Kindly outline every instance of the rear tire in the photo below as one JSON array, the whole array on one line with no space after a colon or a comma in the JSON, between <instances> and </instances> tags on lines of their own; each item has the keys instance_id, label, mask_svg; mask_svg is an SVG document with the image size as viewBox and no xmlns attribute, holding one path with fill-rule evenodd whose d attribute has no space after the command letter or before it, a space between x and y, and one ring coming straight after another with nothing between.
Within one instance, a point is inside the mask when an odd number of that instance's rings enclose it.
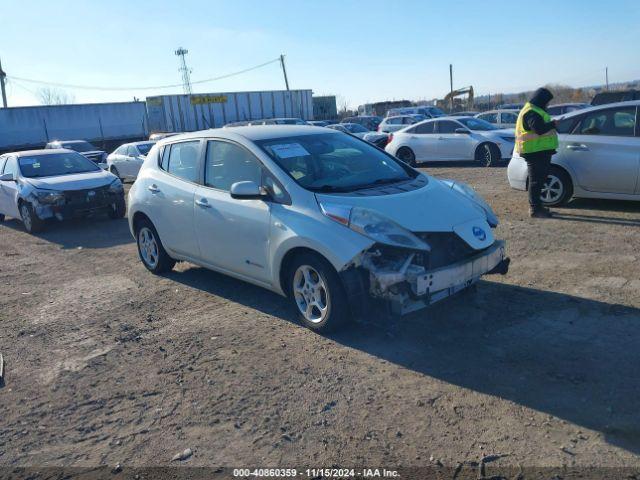
<instances>
[{"instance_id":1,"label":"rear tire","mask_svg":"<svg viewBox=\"0 0 640 480\"><path fill-rule=\"evenodd\" d=\"M24 226L26 231L31 234L37 233L44 230L45 222L36 215L34 210L31 204L27 202L22 202L19 208L22 220Z\"/></svg>"},{"instance_id":2,"label":"rear tire","mask_svg":"<svg viewBox=\"0 0 640 480\"><path fill-rule=\"evenodd\" d=\"M567 173L562 169L552 165L549 170L548 176L542 188L541 199L544 206L555 207L565 205L571 198L573 194L573 187L571 179Z\"/></svg>"},{"instance_id":3,"label":"rear tire","mask_svg":"<svg viewBox=\"0 0 640 480\"><path fill-rule=\"evenodd\" d=\"M396 157L405 163L406 163L414 168L417 164L414 152L408 147L402 147L396 152Z\"/></svg>"},{"instance_id":4,"label":"rear tire","mask_svg":"<svg viewBox=\"0 0 640 480\"><path fill-rule=\"evenodd\" d=\"M304 253L297 256L293 261L289 269L287 277L287 293L298 318L303 325L312 330L321 333L325 333L339 329L347 322L350 312L348 301L341 281L336 271L327 260L317 254L309 253Z\"/></svg>"},{"instance_id":5,"label":"rear tire","mask_svg":"<svg viewBox=\"0 0 640 480\"><path fill-rule=\"evenodd\" d=\"M175 265L176 261L168 255L161 242L158 234L152 223L148 219L143 219L136 223L136 240L139 256L145 267L154 274L159 274L170 271Z\"/></svg>"},{"instance_id":6,"label":"rear tire","mask_svg":"<svg viewBox=\"0 0 640 480\"><path fill-rule=\"evenodd\" d=\"M475 155L475 160L479 162L482 165L488 167L497 165L501 158L501 153L499 148L495 144L491 143L483 143L476 148Z\"/></svg>"}]
</instances>

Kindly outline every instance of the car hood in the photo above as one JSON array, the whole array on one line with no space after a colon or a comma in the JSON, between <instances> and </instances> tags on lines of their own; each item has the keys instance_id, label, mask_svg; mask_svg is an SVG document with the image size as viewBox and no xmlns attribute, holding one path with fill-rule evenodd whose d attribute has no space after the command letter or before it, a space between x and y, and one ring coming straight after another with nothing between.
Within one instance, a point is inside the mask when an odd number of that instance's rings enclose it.
<instances>
[{"instance_id":1,"label":"car hood","mask_svg":"<svg viewBox=\"0 0 640 480\"><path fill-rule=\"evenodd\" d=\"M382 214L408 230L414 232L455 232L473 248L480 249L490 246L494 242L494 237L485 215L473 202L433 177L429 177L429 183L425 186L413 191L383 195L357 195L358 192L346 194L316 194L317 201L343 205L350 207L357 206L370 209Z\"/></svg>"},{"instance_id":2,"label":"car hood","mask_svg":"<svg viewBox=\"0 0 640 480\"><path fill-rule=\"evenodd\" d=\"M76 152L79 153L85 156L91 156L100 155L106 152L100 150L96 150L94 151L90 151L80 152Z\"/></svg>"},{"instance_id":3,"label":"car hood","mask_svg":"<svg viewBox=\"0 0 640 480\"><path fill-rule=\"evenodd\" d=\"M37 189L52 190L79 190L96 188L108 185L117 178L113 175L103 170L99 171L39 178L29 178L24 180Z\"/></svg>"}]
</instances>

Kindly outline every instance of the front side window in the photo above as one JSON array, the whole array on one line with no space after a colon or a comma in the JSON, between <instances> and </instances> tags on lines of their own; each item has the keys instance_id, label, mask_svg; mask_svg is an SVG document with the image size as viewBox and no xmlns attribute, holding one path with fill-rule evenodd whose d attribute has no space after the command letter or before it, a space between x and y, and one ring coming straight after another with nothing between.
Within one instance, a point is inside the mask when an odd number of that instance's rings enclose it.
<instances>
[{"instance_id":1,"label":"front side window","mask_svg":"<svg viewBox=\"0 0 640 480\"><path fill-rule=\"evenodd\" d=\"M126 155L127 147L126 145L123 145L119 147L114 151L114 154L122 155Z\"/></svg>"},{"instance_id":2,"label":"front side window","mask_svg":"<svg viewBox=\"0 0 640 480\"><path fill-rule=\"evenodd\" d=\"M287 137L256 141L257 145L261 148L292 178L301 186L313 191L326 192L348 192L377 185L395 183L413 178L418 174L400 165L401 164L374 146L353 137L328 133Z\"/></svg>"},{"instance_id":3,"label":"front side window","mask_svg":"<svg viewBox=\"0 0 640 480\"><path fill-rule=\"evenodd\" d=\"M190 141L171 144L166 146L163 153L162 164L162 168L171 174L188 181L192 182L196 182L198 178L198 171L199 141Z\"/></svg>"},{"instance_id":4,"label":"front side window","mask_svg":"<svg viewBox=\"0 0 640 480\"><path fill-rule=\"evenodd\" d=\"M547 108L547 113L552 116L559 115L563 113L563 107L559 106L553 106Z\"/></svg>"},{"instance_id":5,"label":"front side window","mask_svg":"<svg viewBox=\"0 0 640 480\"><path fill-rule=\"evenodd\" d=\"M453 134L457 128L461 128L460 125L455 122L451 121L439 121L438 124L438 132L444 134Z\"/></svg>"},{"instance_id":6,"label":"front side window","mask_svg":"<svg viewBox=\"0 0 640 480\"><path fill-rule=\"evenodd\" d=\"M135 146L132 145L128 147L127 154L130 157L136 157L139 155Z\"/></svg>"},{"instance_id":7,"label":"front side window","mask_svg":"<svg viewBox=\"0 0 640 480\"><path fill-rule=\"evenodd\" d=\"M43 155L21 156L18 161L22 176L29 178L47 177L92 172L101 170L96 164L80 154L73 152L67 153L58 153ZM11 162L8 162L5 168L5 174L7 168Z\"/></svg>"},{"instance_id":8,"label":"front side window","mask_svg":"<svg viewBox=\"0 0 640 480\"><path fill-rule=\"evenodd\" d=\"M581 123L578 128L576 133L586 135L623 136L634 136L636 119L636 110L634 106L625 108L601 110L585 114Z\"/></svg>"},{"instance_id":9,"label":"front side window","mask_svg":"<svg viewBox=\"0 0 640 480\"><path fill-rule=\"evenodd\" d=\"M560 134L566 134L571 132L574 128L579 119L575 117L570 117L557 121L556 126L556 131Z\"/></svg>"},{"instance_id":10,"label":"front side window","mask_svg":"<svg viewBox=\"0 0 640 480\"><path fill-rule=\"evenodd\" d=\"M262 168L255 156L245 149L235 144L228 142L214 140L207 143L207 149L205 169L205 185L211 187L226 191L229 191L232 185L237 182L247 181L251 181L261 186L262 181Z\"/></svg>"}]
</instances>

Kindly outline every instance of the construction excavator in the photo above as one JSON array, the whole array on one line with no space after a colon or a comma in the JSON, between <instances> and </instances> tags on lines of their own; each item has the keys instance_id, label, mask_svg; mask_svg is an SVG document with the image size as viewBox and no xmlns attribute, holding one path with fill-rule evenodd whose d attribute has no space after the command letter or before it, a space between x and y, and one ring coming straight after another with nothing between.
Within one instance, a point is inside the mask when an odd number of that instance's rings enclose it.
<instances>
[{"instance_id":1,"label":"construction excavator","mask_svg":"<svg viewBox=\"0 0 640 480\"><path fill-rule=\"evenodd\" d=\"M466 87L451 91L450 93L445 96L443 100L438 101L438 107L448 110L452 112L456 110L456 105L460 105L466 110L472 110L474 101L474 91L473 86ZM456 102L456 97L460 97L466 95L467 95L466 103L461 99Z\"/></svg>"}]
</instances>

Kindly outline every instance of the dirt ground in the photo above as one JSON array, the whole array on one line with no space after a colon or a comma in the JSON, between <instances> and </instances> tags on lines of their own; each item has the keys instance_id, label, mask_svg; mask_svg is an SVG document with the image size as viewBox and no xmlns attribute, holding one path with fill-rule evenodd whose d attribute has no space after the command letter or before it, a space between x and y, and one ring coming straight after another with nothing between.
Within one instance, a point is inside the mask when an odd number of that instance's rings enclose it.
<instances>
[{"instance_id":1,"label":"dirt ground","mask_svg":"<svg viewBox=\"0 0 640 480\"><path fill-rule=\"evenodd\" d=\"M502 220L496 235L507 240L512 264L507 277L490 277L471 292L404 319L395 331L379 325L359 324L326 338L297 325L285 298L186 263L165 277L154 277L141 266L125 220L96 219L53 225L44 234L30 237L14 219L0 225L0 351L5 357L5 385L0 390L0 466L121 464L135 466L168 464L176 453L190 447L194 453L184 464L199 466L272 467L303 466L421 466L440 462L446 466L502 453L501 465L544 466L640 466L640 203L575 201L552 220L529 220L525 193L509 190L505 168L426 168L435 176L466 181L487 198Z\"/></svg>"}]
</instances>

